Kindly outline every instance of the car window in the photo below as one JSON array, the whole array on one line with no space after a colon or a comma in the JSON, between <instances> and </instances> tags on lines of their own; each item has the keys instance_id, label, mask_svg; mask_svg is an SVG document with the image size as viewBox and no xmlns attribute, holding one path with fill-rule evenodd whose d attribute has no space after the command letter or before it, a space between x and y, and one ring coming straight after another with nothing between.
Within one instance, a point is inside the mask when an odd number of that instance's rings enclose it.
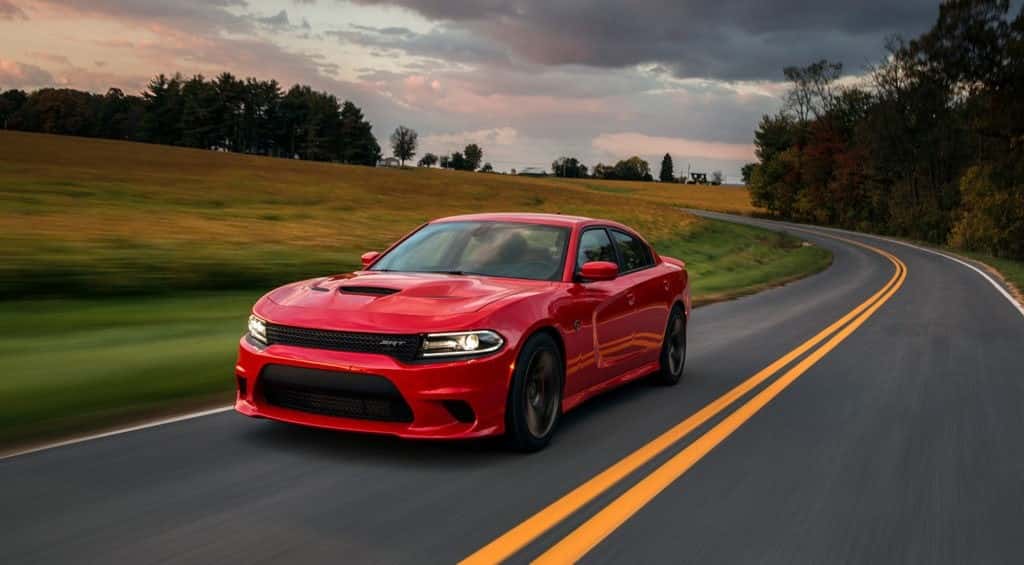
<instances>
[{"instance_id":1,"label":"car window","mask_svg":"<svg viewBox=\"0 0 1024 565\"><path fill-rule=\"evenodd\" d=\"M653 260L649 250L643 242L637 238L623 232L613 230L612 233L621 261L620 268L621 272L628 272L644 268L653 265Z\"/></svg>"},{"instance_id":2,"label":"car window","mask_svg":"<svg viewBox=\"0 0 1024 565\"><path fill-rule=\"evenodd\" d=\"M374 264L371 270L410 272L443 272L544 280L560 280L569 233L568 228L538 224L507 222L467 222L442 222L425 226L388 252Z\"/></svg>"},{"instance_id":3,"label":"car window","mask_svg":"<svg viewBox=\"0 0 1024 565\"><path fill-rule=\"evenodd\" d=\"M440 229L435 231L429 231L425 230L413 236L407 243L407 248L414 248L417 252L395 257L388 268L395 270L424 271L441 269L446 267L446 258L459 237L459 231L452 229Z\"/></svg>"},{"instance_id":4,"label":"car window","mask_svg":"<svg viewBox=\"0 0 1024 565\"><path fill-rule=\"evenodd\" d=\"M605 261L614 263L616 260L613 248L612 243L604 229L592 229L585 231L581 235L576 267L579 269L584 263L594 261Z\"/></svg>"}]
</instances>

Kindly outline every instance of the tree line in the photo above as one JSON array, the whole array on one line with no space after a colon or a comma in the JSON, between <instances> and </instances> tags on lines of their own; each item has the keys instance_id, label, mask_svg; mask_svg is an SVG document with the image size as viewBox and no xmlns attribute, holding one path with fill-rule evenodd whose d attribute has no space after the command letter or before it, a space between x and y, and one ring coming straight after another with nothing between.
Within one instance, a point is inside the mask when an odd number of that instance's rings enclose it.
<instances>
[{"instance_id":1,"label":"tree line","mask_svg":"<svg viewBox=\"0 0 1024 565\"><path fill-rule=\"evenodd\" d=\"M606 165L600 162L590 169L575 157L562 156L552 162L551 168L553 176L569 178L597 178L611 180L653 181L652 169L647 161L637 156L633 156L619 161L612 165ZM666 153L662 160L658 180L662 182L694 182L694 178L688 179L685 175L675 176L673 161L671 155ZM710 184L721 184L723 177L721 171L712 171Z\"/></svg>"},{"instance_id":2,"label":"tree line","mask_svg":"<svg viewBox=\"0 0 1024 565\"><path fill-rule=\"evenodd\" d=\"M197 75L187 79L178 74L156 76L141 95L131 95L113 87L103 95L71 89L44 88L31 92L9 90L0 94L0 126L6 129L135 141L320 161L330 161L373 166L380 158L381 152L370 123L355 104L304 85L295 85L285 91L276 80L241 79L225 72L212 79Z\"/></svg>"},{"instance_id":3,"label":"tree line","mask_svg":"<svg viewBox=\"0 0 1024 565\"><path fill-rule=\"evenodd\" d=\"M430 152L425 153L417 163L417 166L429 168L438 165L442 168L455 170L489 172L494 172L491 163L483 163L483 149L475 143L469 143L463 150L439 156ZM402 166L416 155L418 144L418 132L405 126L398 126L391 136L392 152L395 158L399 159Z\"/></svg>"},{"instance_id":4,"label":"tree line","mask_svg":"<svg viewBox=\"0 0 1024 565\"><path fill-rule=\"evenodd\" d=\"M887 58L870 69L861 85L840 87L841 64L824 61L783 70L791 85L781 112L763 117L754 135L756 161L742 169L754 203L783 218L895 235L1008 257L1024 258L1024 8L1011 20L1008 0L955 0L942 3L935 26L913 40L890 39Z\"/></svg>"}]
</instances>

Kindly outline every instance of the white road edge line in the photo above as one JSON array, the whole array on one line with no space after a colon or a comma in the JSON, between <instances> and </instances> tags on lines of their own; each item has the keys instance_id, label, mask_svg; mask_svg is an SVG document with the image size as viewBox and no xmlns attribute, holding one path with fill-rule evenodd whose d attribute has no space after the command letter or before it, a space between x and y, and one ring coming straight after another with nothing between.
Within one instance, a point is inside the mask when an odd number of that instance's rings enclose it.
<instances>
[{"instance_id":1,"label":"white road edge line","mask_svg":"<svg viewBox=\"0 0 1024 565\"><path fill-rule=\"evenodd\" d=\"M800 229L812 228L856 236L860 236L913 248L917 250L939 256L962 265L974 271L985 279L1024 317L1024 306L1020 303L1000 284L989 275L974 265L958 258L939 251L927 248L906 242L882 236L830 227L759 218L694 209L682 208L687 212L709 212L713 215L728 217L729 216L751 220L754 225L759 222L771 223L781 225L787 225Z\"/></svg>"},{"instance_id":2,"label":"white road edge line","mask_svg":"<svg viewBox=\"0 0 1024 565\"><path fill-rule=\"evenodd\" d=\"M234 404L185 414L153 421L146 423L57 442L10 453L0 456L0 461L16 457L76 444L151 428L212 415L225 412L234 409Z\"/></svg>"}]
</instances>

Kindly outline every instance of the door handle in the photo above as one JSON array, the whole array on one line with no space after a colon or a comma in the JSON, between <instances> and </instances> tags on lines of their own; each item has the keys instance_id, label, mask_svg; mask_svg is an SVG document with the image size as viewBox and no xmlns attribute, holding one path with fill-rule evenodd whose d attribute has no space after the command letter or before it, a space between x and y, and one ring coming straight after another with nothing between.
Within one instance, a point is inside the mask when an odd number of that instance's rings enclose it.
<instances>
[{"instance_id":1,"label":"door handle","mask_svg":"<svg viewBox=\"0 0 1024 565\"><path fill-rule=\"evenodd\" d=\"M636 298L634 294L633 293L629 293L626 297L627 298L627 302L629 306L633 306L635 304Z\"/></svg>"}]
</instances>

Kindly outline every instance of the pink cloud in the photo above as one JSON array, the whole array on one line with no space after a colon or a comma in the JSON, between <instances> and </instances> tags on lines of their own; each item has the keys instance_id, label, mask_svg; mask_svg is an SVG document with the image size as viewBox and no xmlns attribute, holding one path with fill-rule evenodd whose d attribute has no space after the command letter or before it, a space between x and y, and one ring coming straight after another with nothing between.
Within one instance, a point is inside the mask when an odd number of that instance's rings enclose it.
<instances>
[{"instance_id":1,"label":"pink cloud","mask_svg":"<svg viewBox=\"0 0 1024 565\"><path fill-rule=\"evenodd\" d=\"M53 76L46 70L34 65L20 63L12 60L4 59L0 59L0 85L4 88L29 88L52 85L55 82Z\"/></svg>"}]
</instances>

